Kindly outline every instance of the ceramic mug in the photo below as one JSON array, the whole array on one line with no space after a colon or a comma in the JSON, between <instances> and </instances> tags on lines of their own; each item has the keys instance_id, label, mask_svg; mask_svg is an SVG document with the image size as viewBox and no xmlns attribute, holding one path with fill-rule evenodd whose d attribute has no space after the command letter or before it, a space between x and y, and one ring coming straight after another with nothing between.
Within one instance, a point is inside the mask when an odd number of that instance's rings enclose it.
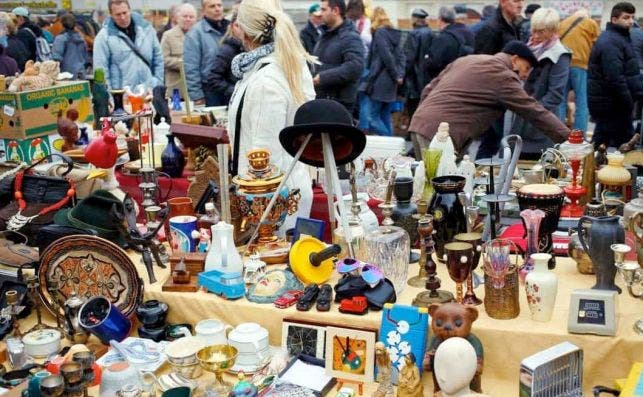
<instances>
[{"instance_id":1,"label":"ceramic mug","mask_svg":"<svg viewBox=\"0 0 643 397\"><path fill-rule=\"evenodd\" d=\"M228 336L233 327L224 323L217 319L208 319L198 322L195 328L196 336L202 339L207 345L228 344Z\"/></svg>"},{"instance_id":2,"label":"ceramic mug","mask_svg":"<svg viewBox=\"0 0 643 397\"><path fill-rule=\"evenodd\" d=\"M188 387L182 386L184 387L177 387L169 389L162 393L162 397L191 397L192 393L192 390Z\"/></svg>"},{"instance_id":3,"label":"ceramic mug","mask_svg":"<svg viewBox=\"0 0 643 397\"><path fill-rule=\"evenodd\" d=\"M264 362L269 356L269 352L268 331L256 323L241 323L228 334L229 344L237 349L239 353L236 360L236 364L244 366L257 366Z\"/></svg>"},{"instance_id":4,"label":"ceramic mug","mask_svg":"<svg viewBox=\"0 0 643 397\"><path fill-rule=\"evenodd\" d=\"M140 386L141 384L139 373L137 369L132 366L127 362L123 361L124 362L118 362L104 368L102 374L99 393L100 397L112 397L117 396L117 393L122 389L123 385L131 384L132 385Z\"/></svg>"},{"instance_id":5,"label":"ceramic mug","mask_svg":"<svg viewBox=\"0 0 643 397\"><path fill-rule=\"evenodd\" d=\"M51 375L50 371L43 370L34 374L31 378L28 383L28 388L29 396L40 396L40 384L43 379Z\"/></svg>"},{"instance_id":6,"label":"ceramic mug","mask_svg":"<svg viewBox=\"0 0 643 397\"><path fill-rule=\"evenodd\" d=\"M195 239L192 238L192 232L197 230L197 219L195 216L181 215L170 218L169 222L172 245L174 252L194 252L196 248L196 244Z\"/></svg>"}]
</instances>

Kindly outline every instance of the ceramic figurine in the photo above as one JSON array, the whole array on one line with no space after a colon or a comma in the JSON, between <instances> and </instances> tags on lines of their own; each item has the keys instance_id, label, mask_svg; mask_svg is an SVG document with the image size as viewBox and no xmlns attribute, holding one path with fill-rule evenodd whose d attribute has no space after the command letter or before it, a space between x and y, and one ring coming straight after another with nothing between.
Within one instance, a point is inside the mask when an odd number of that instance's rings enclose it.
<instances>
[{"instance_id":1,"label":"ceramic figurine","mask_svg":"<svg viewBox=\"0 0 643 397\"><path fill-rule=\"evenodd\" d=\"M238 375L238 381L233 387L230 393L229 397L256 397L258 394L257 387L253 384L245 379L245 375L242 371Z\"/></svg>"},{"instance_id":2,"label":"ceramic figurine","mask_svg":"<svg viewBox=\"0 0 643 397\"><path fill-rule=\"evenodd\" d=\"M196 248L196 252L205 253L209 251L211 238L209 230L205 228L201 228L198 230L193 230L191 235L193 239L198 240Z\"/></svg>"},{"instance_id":3,"label":"ceramic figurine","mask_svg":"<svg viewBox=\"0 0 643 397\"><path fill-rule=\"evenodd\" d=\"M474 347L477 358L477 364L475 375L471 381L470 386L472 390L481 393L481 376L483 368L483 347L481 342L475 335L470 332L472 324L478 317L478 312L476 308L452 302L441 304L432 304L429 308L429 313L431 320L432 338L424 360L425 370L433 371L434 394L441 390L436 378L435 367L435 354L441 343L450 338L455 337L460 337L465 339Z\"/></svg>"},{"instance_id":4,"label":"ceramic figurine","mask_svg":"<svg viewBox=\"0 0 643 397\"><path fill-rule=\"evenodd\" d=\"M470 159L469 155L464 155L462 160L458 166L456 174L459 175L464 176L466 180L465 186L463 190L466 194L470 200L473 196L474 180L476 169L474 162Z\"/></svg>"},{"instance_id":5,"label":"ceramic figurine","mask_svg":"<svg viewBox=\"0 0 643 397\"><path fill-rule=\"evenodd\" d=\"M454 146L449 134L449 124L445 122L441 122L438 127L438 131L432 140L429 146L430 149L438 149L442 151L440 162L437 171L436 176L453 175L458 173L458 168L456 165L456 158Z\"/></svg>"},{"instance_id":6,"label":"ceramic figurine","mask_svg":"<svg viewBox=\"0 0 643 397\"><path fill-rule=\"evenodd\" d=\"M532 319L536 321L546 322L550 320L552 315L557 293L558 279L554 273L548 270L547 265L551 255L546 253L536 253L531 255L534 265L534 269L526 275L525 282L526 293Z\"/></svg>"},{"instance_id":7,"label":"ceramic figurine","mask_svg":"<svg viewBox=\"0 0 643 397\"><path fill-rule=\"evenodd\" d=\"M470 396L484 396L473 392L470 388L470 384L477 373L477 361L476 352L472 345L465 339L460 337L453 337L443 342L438 348L435 355L434 371L443 397Z\"/></svg>"},{"instance_id":8,"label":"ceramic figurine","mask_svg":"<svg viewBox=\"0 0 643 397\"><path fill-rule=\"evenodd\" d=\"M415 362L415 357L412 352L405 356L405 364L400 373L398 381L397 397L422 397L424 390L419 370Z\"/></svg>"},{"instance_id":9,"label":"ceramic figurine","mask_svg":"<svg viewBox=\"0 0 643 397\"><path fill-rule=\"evenodd\" d=\"M391 377L392 373L392 368L388 351L383 342L377 342L375 345L375 351L377 370L377 376L376 380L378 383L378 388L372 395L372 397L392 397L395 395Z\"/></svg>"}]
</instances>

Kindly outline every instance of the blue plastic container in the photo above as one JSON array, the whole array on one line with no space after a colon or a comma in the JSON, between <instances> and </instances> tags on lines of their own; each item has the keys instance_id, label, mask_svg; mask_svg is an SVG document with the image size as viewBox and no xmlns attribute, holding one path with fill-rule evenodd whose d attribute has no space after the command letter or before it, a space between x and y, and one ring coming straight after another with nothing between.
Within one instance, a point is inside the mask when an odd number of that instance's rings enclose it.
<instances>
[{"instance_id":1,"label":"blue plastic container","mask_svg":"<svg viewBox=\"0 0 643 397\"><path fill-rule=\"evenodd\" d=\"M130 319L126 316L106 298L102 296L97 296L89 299L81 308L78 315L78 319L80 324L84 329L98 337L102 343L109 345L111 340L121 341L125 339L130 333L132 326Z\"/></svg>"}]
</instances>

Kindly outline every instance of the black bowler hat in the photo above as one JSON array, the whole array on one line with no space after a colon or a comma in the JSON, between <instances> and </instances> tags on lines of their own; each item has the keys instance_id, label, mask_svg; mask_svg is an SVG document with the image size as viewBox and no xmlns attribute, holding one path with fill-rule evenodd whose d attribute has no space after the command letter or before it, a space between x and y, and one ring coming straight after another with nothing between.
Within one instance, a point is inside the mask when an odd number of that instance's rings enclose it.
<instances>
[{"instance_id":1,"label":"black bowler hat","mask_svg":"<svg viewBox=\"0 0 643 397\"><path fill-rule=\"evenodd\" d=\"M363 132L354 126L352 116L343 105L333 100L325 99L317 99L305 103L297 110L294 119L294 125L285 128L280 132L279 139L282 146L293 158L309 133L314 134L303 152L299 160L304 163L316 167L324 167L321 133L328 133L337 165L343 165L352 161L360 155L364 149L366 142L366 138Z\"/></svg>"},{"instance_id":2,"label":"black bowler hat","mask_svg":"<svg viewBox=\"0 0 643 397\"><path fill-rule=\"evenodd\" d=\"M538 64L538 61L528 46L522 42L518 40L513 40L505 45L502 52L510 55L515 55L526 60L534 67Z\"/></svg>"},{"instance_id":3,"label":"black bowler hat","mask_svg":"<svg viewBox=\"0 0 643 397\"><path fill-rule=\"evenodd\" d=\"M428 13L424 10L420 8L416 8L412 10L412 17L424 19L428 17Z\"/></svg>"}]
</instances>

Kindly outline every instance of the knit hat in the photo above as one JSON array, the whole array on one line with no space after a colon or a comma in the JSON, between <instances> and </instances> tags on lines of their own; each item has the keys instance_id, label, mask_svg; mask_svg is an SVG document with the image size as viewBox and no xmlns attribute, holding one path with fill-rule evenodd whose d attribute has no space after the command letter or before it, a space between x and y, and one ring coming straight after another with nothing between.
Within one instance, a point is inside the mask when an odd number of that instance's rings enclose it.
<instances>
[{"instance_id":1,"label":"knit hat","mask_svg":"<svg viewBox=\"0 0 643 397\"><path fill-rule=\"evenodd\" d=\"M27 8L23 7L17 7L12 10L12 13L17 16L27 17L29 16L29 12Z\"/></svg>"},{"instance_id":2,"label":"knit hat","mask_svg":"<svg viewBox=\"0 0 643 397\"><path fill-rule=\"evenodd\" d=\"M505 45L502 52L510 55L515 55L526 60L532 65L532 67L537 65L538 61L528 46L522 42L518 40L513 40Z\"/></svg>"}]
</instances>

